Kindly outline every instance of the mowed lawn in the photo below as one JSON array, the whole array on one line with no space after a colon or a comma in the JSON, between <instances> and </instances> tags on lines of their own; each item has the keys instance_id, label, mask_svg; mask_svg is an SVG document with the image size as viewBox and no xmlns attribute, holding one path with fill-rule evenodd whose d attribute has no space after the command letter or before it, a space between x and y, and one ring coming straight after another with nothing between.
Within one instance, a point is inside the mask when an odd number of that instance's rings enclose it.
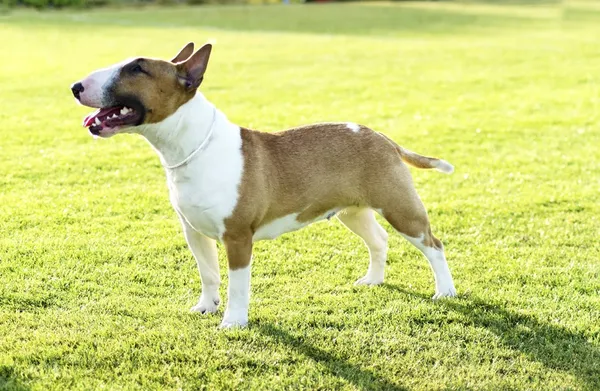
<instances>
[{"instance_id":1,"label":"mowed lawn","mask_svg":"<svg viewBox=\"0 0 600 391\"><path fill-rule=\"evenodd\" d=\"M426 3L119 9L49 12L20 11L0 16L0 381L1 390L217 390L336 390L600 390L600 7L593 2L574 1L565 6ZM249 328L223 331L218 328L223 312L208 316L188 313L200 294L199 276L170 204L160 161L143 139L129 135L94 141L80 123L89 110L75 104L68 86L91 71L132 56L172 57L185 42L217 39L202 91L234 122L268 132L317 121L355 121L383 132L407 148L449 160L457 169L452 176L412 169L416 186L430 214L434 232L444 242L459 298L432 302L433 278L425 259L386 224L391 235L386 283L375 288L352 286L366 271L369 256L361 241L333 219L255 246ZM222 298L226 299L226 259L221 247Z\"/></svg>"}]
</instances>

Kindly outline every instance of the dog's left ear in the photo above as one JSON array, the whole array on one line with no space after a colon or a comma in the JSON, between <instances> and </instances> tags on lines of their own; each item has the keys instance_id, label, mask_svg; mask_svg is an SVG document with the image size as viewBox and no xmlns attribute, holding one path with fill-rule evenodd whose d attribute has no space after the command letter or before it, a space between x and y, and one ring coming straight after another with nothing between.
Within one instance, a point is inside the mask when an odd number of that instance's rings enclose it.
<instances>
[{"instance_id":1,"label":"dog's left ear","mask_svg":"<svg viewBox=\"0 0 600 391\"><path fill-rule=\"evenodd\" d=\"M205 44L183 63L177 64L180 69L180 80L186 89L193 90L199 87L203 79L207 66L212 48L212 44Z\"/></svg>"},{"instance_id":2,"label":"dog's left ear","mask_svg":"<svg viewBox=\"0 0 600 391\"><path fill-rule=\"evenodd\" d=\"M190 42L184 46L180 51L170 62L173 63L177 63L182 62L186 60L192 55L194 48L194 42Z\"/></svg>"}]
</instances>

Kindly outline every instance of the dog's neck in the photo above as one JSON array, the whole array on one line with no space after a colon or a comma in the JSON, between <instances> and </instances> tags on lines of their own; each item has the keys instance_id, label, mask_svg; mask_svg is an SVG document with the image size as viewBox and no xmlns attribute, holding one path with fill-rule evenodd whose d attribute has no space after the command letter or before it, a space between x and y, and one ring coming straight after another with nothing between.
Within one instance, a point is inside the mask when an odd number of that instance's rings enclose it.
<instances>
[{"instance_id":1,"label":"dog's neck","mask_svg":"<svg viewBox=\"0 0 600 391\"><path fill-rule=\"evenodd\" d=\"M140 134L147 139L160 156L163 163L166 167L178 164L183 161L199 147L204 144L203 148L207 147L205 141L210 134L213 127L217 126L217 122L228 121L225 116L198 91L195 96L183 105L174 113L159 123L143 125L137 127L135 132Z\"/></svg>"}]
</instances>

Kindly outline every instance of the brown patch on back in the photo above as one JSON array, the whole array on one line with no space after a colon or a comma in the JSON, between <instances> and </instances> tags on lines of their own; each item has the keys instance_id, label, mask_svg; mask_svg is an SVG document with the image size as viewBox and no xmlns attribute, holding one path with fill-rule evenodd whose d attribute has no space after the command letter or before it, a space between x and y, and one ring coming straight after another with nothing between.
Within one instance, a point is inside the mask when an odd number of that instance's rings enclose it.
<instances>
[{"instance_id":1,"label":"brown patch on back","mask_svg":"<svg viewBox=\"0 0 600 391\"><path fill-rule=\"evenodd\" d=\"M244 161L244 170L240 186L238 202L232 216L225 221L226 235L234 235L250 226L253 233L260 227L278 218L294 213L299 213L298 222L309 222L333 209L341 209L352 206L369 207L382 210L385 217L398 231L415 238L429 232L429 223L425 209L414 188L409 169L402 163L397 151L400 147L390 140L366 127L361 127L358 133L351 131L345 123L330 123L309 125L277 133L264 133L242 128L241 132Z\"/></svg>"}]
</instances>

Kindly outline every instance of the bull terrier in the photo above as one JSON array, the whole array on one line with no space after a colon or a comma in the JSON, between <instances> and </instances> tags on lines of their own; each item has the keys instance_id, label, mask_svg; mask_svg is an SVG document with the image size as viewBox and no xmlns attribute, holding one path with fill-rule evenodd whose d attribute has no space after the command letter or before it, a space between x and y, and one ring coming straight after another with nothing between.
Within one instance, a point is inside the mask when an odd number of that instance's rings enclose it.
<instances>
[{"instance_id":1,"label":"bull terrier","mask_svg":"<svg viewBox=\"0 0 600 391\"><path fill-rule=\"evenodd\" d=\"M216 312L220 303L220 277L216 241L223 243L227 256L229 269L228 300L221 327L246 326L248 319L252 249L255 241L270 239L335 215L349 229L363 239L369 251L370 262L366 275L355 282L359 285L375 285L383 283L387 252L387 233L376 220L374 211L387 220L394 229L422 252L429 261L435 281L435 299L457 295L441 242L432 234L426 210L415 190L409 170L404 162L423 169L434 168L444 173L453 173L453 166L444 160L422 156L400 146L383 134L352 122L311 124L275 133L260 132L235 125L198 91L205 74L212 48L212 44L205 44L195 52L193 43L189 43L170 61L148 58L136 58L96 71L70 87L80 104L99 109L86 117L83 123L92 135L105 138L121 133L136 133L146 138L158 154L165 169L171 202L181 222L186 240L197 262L202 286L199 302L190 310L204 314Z\"/></svg>"}]
</instances>

